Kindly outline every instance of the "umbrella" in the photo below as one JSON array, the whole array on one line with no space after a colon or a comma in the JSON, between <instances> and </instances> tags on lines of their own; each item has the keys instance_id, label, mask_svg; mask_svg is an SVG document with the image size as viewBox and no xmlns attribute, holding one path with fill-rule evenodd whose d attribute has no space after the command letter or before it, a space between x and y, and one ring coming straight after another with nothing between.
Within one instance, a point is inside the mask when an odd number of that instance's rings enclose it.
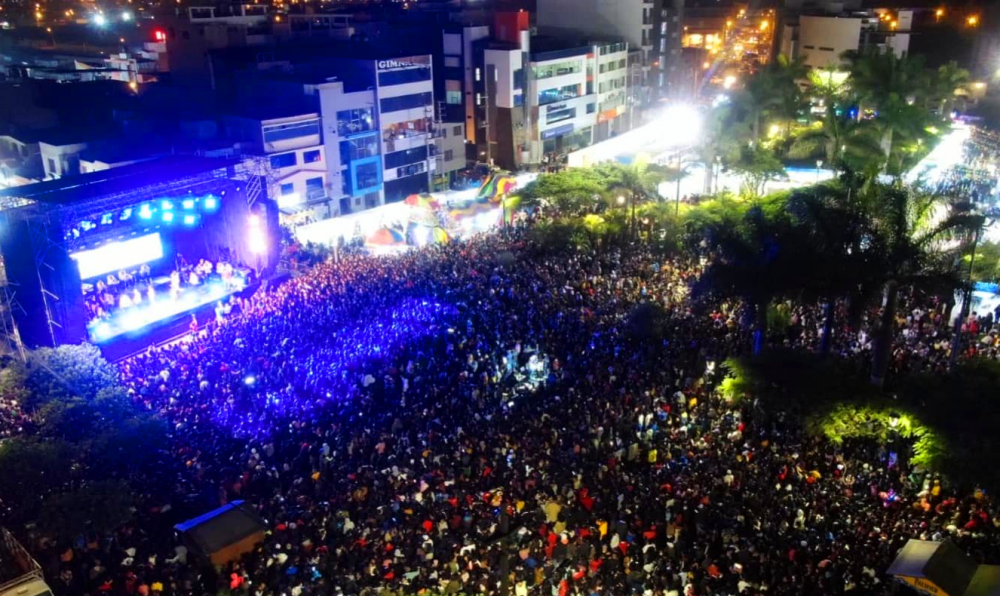
<instances>
[{"instance_id":1,"label":"umbrella","mask_svg":"<svg viewBox=\"0 0 1000 596\"><path fill-rule=\"evenodd\" d=\"M433 195L421 193L423 194L414 194L410 195L405 199L404 203L409 206L430 209L437 209L439 205L438 201Z\"/></svg>"},{"instance_id":2,"label":"umbrella","mask_svg":"<svg viewBox=\"0 0 1000 596\"><path fill-rule=\"evenodd\" d=\"M384 227L375 231L372 235L368 237L367 242L369 244L387 246L402 244L404 241L403 235L399 231Z\"/></svg>"}]
</instances>

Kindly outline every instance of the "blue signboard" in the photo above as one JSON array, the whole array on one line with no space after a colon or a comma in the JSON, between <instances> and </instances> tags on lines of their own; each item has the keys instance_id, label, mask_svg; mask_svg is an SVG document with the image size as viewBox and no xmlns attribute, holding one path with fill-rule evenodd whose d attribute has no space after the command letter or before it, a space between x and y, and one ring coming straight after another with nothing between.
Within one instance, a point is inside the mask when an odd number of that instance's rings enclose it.
<instances>
[{"instance_id":1,"label":"blue signboard","mask_svg":"<svg viewBox=\"0 0 1000 596\"><path fill-rule=\"evenodd\" d=\"M574 125L571 123L541 132L541 139L546 140L572 133L574 129Z\"/></svg>"}]
</instances>

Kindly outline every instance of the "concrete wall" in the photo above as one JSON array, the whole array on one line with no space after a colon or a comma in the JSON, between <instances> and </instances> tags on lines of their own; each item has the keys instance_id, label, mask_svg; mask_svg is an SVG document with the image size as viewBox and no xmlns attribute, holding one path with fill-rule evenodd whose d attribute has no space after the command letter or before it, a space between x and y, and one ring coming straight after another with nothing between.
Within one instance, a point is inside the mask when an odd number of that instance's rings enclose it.
<instances>
[{"instance_id":1,"label":"concrete wall","mask_svg":"<svg viewBox=\"0 0 1000 596\"><path fill-rule=\"evenodd\" d=\"M800 21L798 48L799 54L805 58L805 65L814 68L822 68L837 67L842 63L841 54L846 51L859 49L861 35L862 19L818 16L801 16Z\"/></svg>"}]
</instances>

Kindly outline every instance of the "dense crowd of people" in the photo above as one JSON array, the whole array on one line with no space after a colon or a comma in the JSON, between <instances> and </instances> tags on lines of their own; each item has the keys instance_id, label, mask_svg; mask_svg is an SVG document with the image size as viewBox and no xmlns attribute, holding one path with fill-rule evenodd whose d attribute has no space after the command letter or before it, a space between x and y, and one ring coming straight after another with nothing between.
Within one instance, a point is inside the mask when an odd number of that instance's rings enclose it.
<instances>
[{"instance_id":1,"label":"dense crowd of people","mask_svg":"<svg viewBox=\"0 0 1000 596\"><path fill-rule=\"evenodd\" d=\"M907 538L952 539L981 558L995 559L998 552L997 515L983 495L960 495L883 446L859 442L838 447L806 435L800 425L751 401L727 403L713 391L721 360L750 346L738 308L693 300L689 288L701 271L697 260L664 260L642 248L536 258L520 232L510 231L388 258L353 256L322 264L271 292L241 303L230 317L200 330L192 340L150 351L121 363L122 378L137 403L171 421L173 466L163 491L150 490L133 523L110 536L86 536L74 544L33 544L57 594L309 596L335 594L480 594L621 596L890 594L884 571ZM254 552L218 570L209 570L180 544L169 529L185 506L203 511L242 498L251 504L268 526L267 538ZM946 327L935 308L904 307L899 347L909 359ZM795 308L786 334L771 339L811 347L818 341L821 309ZM664 307L663 338L652 342L635 331L634 308L646 300ZM838 352L870 350L866 333L837 331Z\"/></svg>"}]
</instances>

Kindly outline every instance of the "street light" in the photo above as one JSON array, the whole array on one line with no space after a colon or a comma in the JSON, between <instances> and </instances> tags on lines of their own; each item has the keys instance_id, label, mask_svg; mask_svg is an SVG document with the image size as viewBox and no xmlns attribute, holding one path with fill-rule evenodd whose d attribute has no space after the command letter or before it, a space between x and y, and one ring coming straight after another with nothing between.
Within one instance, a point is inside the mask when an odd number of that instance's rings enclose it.
<instances>
[{"instance_id":1,"label":"street light","mask_svg":"<svg viewBox=\"0 0 1000 596\"><path fill-rule=\"evenodd\" d=\"M621 195L619 195L616 200L619 206L623 206L625 203L625 197Z\"/></svg>"},{"instance_id":2,"label":"street light","mask_svg":"<svg viewBox=\"0 0 1000 596\"><path fill-rule=\"evenodd\" d=\"M977 15L970 15L966 20L967 24L971 27L975 27L978 26L979 22L979 16Z\"/></svg>"}]
</instances>

